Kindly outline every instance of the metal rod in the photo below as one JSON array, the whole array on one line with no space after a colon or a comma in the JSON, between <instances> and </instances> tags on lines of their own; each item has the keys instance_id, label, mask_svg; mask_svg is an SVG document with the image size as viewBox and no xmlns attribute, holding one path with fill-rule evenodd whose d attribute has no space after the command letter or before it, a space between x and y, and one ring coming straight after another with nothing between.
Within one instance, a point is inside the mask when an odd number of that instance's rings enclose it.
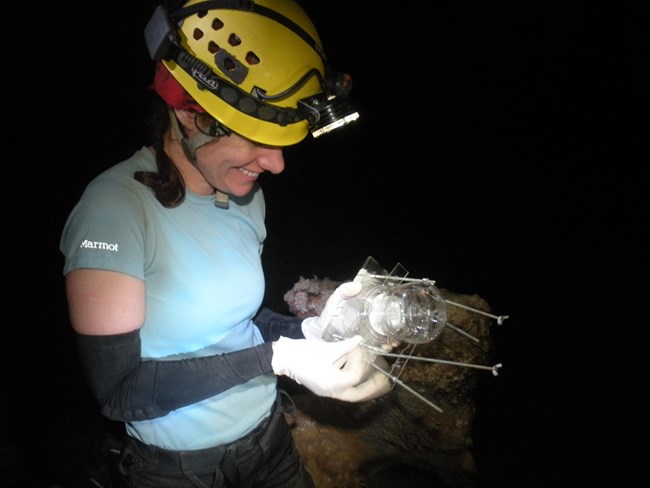
<instances>
[{"instance_id":1,"label":"metal rod","mask_svg":"<svg viewBox=\"0 0 650 488\"><path fill-rule=\"evenodd\" d=\"M457 326L454 325L449 322L446 322L446 326L451 328L453 330L460 334L465 336L476 342L480 342L479 339L462 329Z\"/></svg>"},{"instance_id":2,"label":"metal rod","mask_svg":"<svg viewBox=\"0 0 650 488\"><path fill-rule=\"evenodd\" d=\"M498 376L498 369L502 367L501 363L491 366L479 365L468 363L463 363L440 359L422 357L418 356L411 356L402 354L390 353L386 352L379 348L362 343L362 347L363 347L379 355L403 359L411 359L423 361L466 367L492 371L494 376Z\"/></svg>"},{"instance_id":3,"label":"metal rod","mask_svg":"<svg viewBox=\"0 0 650 488\"><path fill-rule=\"evenodd\" d=\"M376 369L384 374L390 379L394 382L401 386L439 412L442 413L443 411L440 407L436 405L413 389L408 386L403 382L393 375L388 372L384 370L373 362L372 361L371 365Z\"/></svg>"},{"instance_id":4,"label":"metal rod","mask_svg":"<svg viewBox=\"0 0 650 488\"><path fill-rule=\"evenodd\" d=\"M428 284L434 285L436 281L430 280L427 278L410 278L395 276L370 274L369 276L373 278L377 278L396 281L418 282L422 282Z\"/></svg>"},{"instance_id":5,"label":"metal rod","mask_svg":"<svg viewBox=\"0 0 650 488\"><path fill-rule=\"evenodd\" d=\"M497 316L481 310L471 307L449 300L444 300L448 303L463 309L469 310L474 312L491 318L496 319L498 324L501 325L505 319L509 318L507 315Z\"/></svg>"}]
</instances>

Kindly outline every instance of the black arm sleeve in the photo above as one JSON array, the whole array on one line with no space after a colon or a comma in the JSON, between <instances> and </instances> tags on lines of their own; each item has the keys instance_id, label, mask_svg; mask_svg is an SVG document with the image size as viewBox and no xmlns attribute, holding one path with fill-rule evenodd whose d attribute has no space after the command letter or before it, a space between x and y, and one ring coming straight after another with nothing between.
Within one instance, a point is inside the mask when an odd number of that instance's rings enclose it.
<instances>
[{"instance_id":1,"label":"black arm sleeve","mask_svg":"<svg viewBox=\"0 0 650 488\"><path fill-rule=\"evenodd\" d=\"M272 373L271 359L273 354L271 342L235 352L190 359L163 361L141 359L140 334L137 330L129 333L104 336L93 336L77 334L77 343L81 364L92 392L100 404L102 415L114 420L131 421L150 419L165 416L172 410L201 401L261 375Z\"/></svg>"},{"instance_id":2,"label":"black arm sleeve","mask_svg":"<svg viewBox=\"0 0 650 488\"><path fill-rule=\"evenodd\" d=\"M278 340L280 336L296 339L303 339L305 338L301 328L302 321L299 317L285 315L277 313L269 309L263 307L258 312L253 321L260 331L265 342Z\"/></svg>"}]
</instances>

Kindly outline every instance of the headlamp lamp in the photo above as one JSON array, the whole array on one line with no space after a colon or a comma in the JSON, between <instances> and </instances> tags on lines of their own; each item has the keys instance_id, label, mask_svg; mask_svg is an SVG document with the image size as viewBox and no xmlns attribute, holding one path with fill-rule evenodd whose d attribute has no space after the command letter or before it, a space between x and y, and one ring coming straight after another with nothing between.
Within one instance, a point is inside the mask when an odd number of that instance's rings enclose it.
<instances>
[{"instance_id":1,"label":"headlamp lamp","mask_svg":"<svg viewBox=\"0 0 650 488\"><path fill-rule=\"evenodd\" d=\"M314 138L343 126L359 118L359 114L347 99L342 99L335 96L328 96L325 94L321 94L299 102L299 107L304 107L313 113L317 113L318 117L309 118L309 130Z\"/></svg>"},{"instance_id":2,"label":"headlamp lamp","mask_svg":"<svg viewBox=\"0 0 650 488\"><path fill-rule=\"evenodd\" d=\"M352 86L352 81L350 75L346 73L328 73L324 80L317 69L312 69L290 88L277 95L271 96L258 89L253 92L262 100L275 100L289 95L299 89L312 76L317 77L324 91L316 95L299 100L297 110L300 116L308 121L310 131L314 138L333 130L357 119L359 115L357 111L352 105L348 97L349 92Z\"/></svg>"}]
</instances>

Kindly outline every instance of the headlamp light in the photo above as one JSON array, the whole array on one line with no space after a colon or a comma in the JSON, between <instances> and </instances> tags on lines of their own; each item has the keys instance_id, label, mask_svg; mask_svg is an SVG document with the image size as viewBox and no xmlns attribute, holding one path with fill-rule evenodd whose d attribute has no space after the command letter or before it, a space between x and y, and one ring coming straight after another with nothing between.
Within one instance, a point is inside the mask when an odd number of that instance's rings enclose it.
<instances>
[{"instance_id":1,"label":"headlamp light","mask_svg":"<svg viewBox=\"0 0 650 488\"><path fill-rule=\"evenodd\" d=\"M316 138L322 135L345 125L359 118L359 114L347 98L339 98L333 95L329 96L323 93L305 100L299 101L299 111L302 110L309 123L309 130L313 137Z\"/></svg>"},{"instance_id":2,"label":"headlamp light","mask_svg":"<svg viewBox=\"0 0 650 488\"><path fill-rule=\"evenodd\" d=\"M320 80L324 92L298 102L298 111L309 121L309 130L314 138L359 119L359 113L353 106L348 96L352 86L352 80L348 73L328 73L325 78ZM320 78L320 74L316 71L316 75Z\"/></svg>"}]
</instances>

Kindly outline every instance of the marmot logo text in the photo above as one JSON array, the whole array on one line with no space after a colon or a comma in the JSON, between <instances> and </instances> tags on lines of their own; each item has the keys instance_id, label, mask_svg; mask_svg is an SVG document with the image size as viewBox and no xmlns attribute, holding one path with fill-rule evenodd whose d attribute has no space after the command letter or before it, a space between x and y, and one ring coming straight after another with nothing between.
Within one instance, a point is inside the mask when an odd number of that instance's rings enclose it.
<instances>
[{"instance_id":1,"label":"marmot logo text","mask_svg":"<svg viewBox=\"0 0 650 488\"><path fill-rule=\"evenodd\" d=\"M117 252L118 250L118 243L111 244L102 242L97 242L85 240L81 243L80 247L98 249L103 249L112 251Z\"/></svg>"}]
</instances>

